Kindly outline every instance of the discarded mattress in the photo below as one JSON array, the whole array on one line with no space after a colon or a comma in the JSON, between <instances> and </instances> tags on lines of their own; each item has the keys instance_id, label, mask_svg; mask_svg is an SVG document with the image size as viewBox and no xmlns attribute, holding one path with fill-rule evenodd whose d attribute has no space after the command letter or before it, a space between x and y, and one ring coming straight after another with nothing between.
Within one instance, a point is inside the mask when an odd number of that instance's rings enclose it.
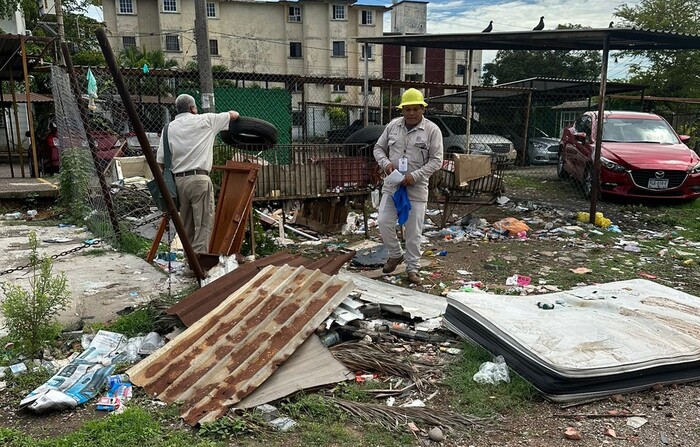
<instances>
[{"instance_id":1,"label":"discarded mattress","mask_svg":"<svg viewBox=\"0 0 700 447\"><path fill-rule=\"evenodd\" d=\"M448 294L445 324L450 330L477 343L495 355L503 355L508 365L532 384L551 400L564 402L644 389L656 384L675 383L700 379L700 298L647 280L635 279L579 288L569 291L533 296L509 296L455 292ZM551 310L538 307L538 303L554 304Z\"/></svg>"}]
</instances>

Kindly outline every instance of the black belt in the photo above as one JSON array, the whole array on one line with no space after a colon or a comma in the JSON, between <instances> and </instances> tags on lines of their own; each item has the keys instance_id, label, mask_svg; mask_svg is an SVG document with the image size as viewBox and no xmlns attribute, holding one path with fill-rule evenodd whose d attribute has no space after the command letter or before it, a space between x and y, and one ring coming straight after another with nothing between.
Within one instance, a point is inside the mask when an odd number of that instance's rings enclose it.
<instances>
[{"instance_id":1,"label":"black belt","mask_svg":"<svg viewBox=\"0 0 700 447\"><path fill-rule=\"evenodd\" d=\"M174 176L179 177L184 177L194 175L209 175L208 171L199 169L194 169L196 170L191 170L178 173L174 173Z\"/></svg>"}]
</instances>

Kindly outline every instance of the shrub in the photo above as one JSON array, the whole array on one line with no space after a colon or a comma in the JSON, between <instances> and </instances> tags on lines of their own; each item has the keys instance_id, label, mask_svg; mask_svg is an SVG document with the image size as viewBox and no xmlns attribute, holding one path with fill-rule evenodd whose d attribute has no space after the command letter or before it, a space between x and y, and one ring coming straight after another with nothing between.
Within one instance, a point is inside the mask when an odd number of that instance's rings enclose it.
<instances>
[{"instance_id":1,"label":"shrub","mask_svg":"<svg viewBox=\"0 0 700 447\"><path fill-rule=\"evenodd\" d=\"M60 334L61 328L56 321L59 312L66 308L70 294L64 272L53 275L53 260L48 257L39 257L37 249L38 244L36 234L33 230L29 235L29 245L31 250L29 267L30 277L28 291L18 284L2 283L2 288L5 295L5 299L1 306L9 336L13 340L20 351L31 357L35 356L39 351L45 347Z\"/></svg>"}]
</instances>

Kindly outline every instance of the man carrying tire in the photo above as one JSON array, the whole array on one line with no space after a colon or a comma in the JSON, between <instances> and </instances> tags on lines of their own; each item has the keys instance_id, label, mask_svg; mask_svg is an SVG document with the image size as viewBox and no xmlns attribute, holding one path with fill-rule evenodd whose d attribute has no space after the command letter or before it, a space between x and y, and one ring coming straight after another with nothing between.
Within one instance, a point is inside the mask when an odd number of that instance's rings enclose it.
<instances>
[{"instance_id":1,"label":"man carrying tire","mask_svg":"<svg viewBox=\"0 0 700 447\"><path fill-rule=\"evenodd\" d=\"M388 175L397 170L404 176L399 186L391 185L385 181L382 190L382 197L379 208L378 225L382 239L389 253L389 258L382 269L384 273L392 273L405 258L408 282L418 285L422 282L419 275L420 243L428 197L428 184L430 176L441 168L443 159L443 144L441 132L436 124L423 117L427 105L421 92L413 88L404 91L399 107L404 117L393 119L387 126L375 145L373 154L381 169ZM397 236L396 229L399 214L393 196L402 186L406 188L408 198L410 202L410 210L404 224L405 244L405 257Z\"/></svg>"},{"instance_id":2,"label":"man carrying tire","mask_svg":"<svg viewBox=\"0 0 700 447\"><path fill-rule=\"evenodd\" d=\"M193 96L182 94L176 98L175 105L178 114L168 127L168 140L172 156L171 165L175 179L179 203L179 212L188 238L195 252L207 254L213 225L214 207L214 195L212 182L209 176L213 163L213 144L218 132L228 129L230 122L238 119L239 113L235 111L198 114ZM163 139L162 137L157 152L157 163L163 169Z\"/></svg>"}]
</instances>

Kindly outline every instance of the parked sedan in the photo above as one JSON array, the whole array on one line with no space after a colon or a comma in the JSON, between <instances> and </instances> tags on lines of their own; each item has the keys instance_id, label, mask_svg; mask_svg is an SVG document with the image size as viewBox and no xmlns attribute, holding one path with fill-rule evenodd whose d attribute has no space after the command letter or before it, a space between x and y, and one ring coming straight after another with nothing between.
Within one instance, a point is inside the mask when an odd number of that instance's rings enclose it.
<instances>
[{"instance_id":1,"label":"parked sedan","mask_svg":"<svg viewBox=\"0 0 700 447\"><path fill-rule=\"evenodd\" d=\"M604 195L638 198L696 199L700 194L700 157L685 145L691 137L678 135L664 119L655 114L623 111L605 112L601 151L600 192ZM564 129L560 144L557 167L557 172L560 178L572 177L583 185L585 197L589 197L594 189L592 179L592 169L595 150L595 138L598 112L586 112L577 119L572 126Z\"/></svg>"},{"instance_id":2,"label":"parked sedan","mask_svg":"<svg viewBox=\"0 0 700 447\"><path fill-rule=\"evenodd\" d=\"M558 159L559 145L560 140L549 136L545 132L538 128L533 128L531 137L528 140L526 164L531 164L535 165L544 164L556 164Z\"/></svg>"}]
</instances>

